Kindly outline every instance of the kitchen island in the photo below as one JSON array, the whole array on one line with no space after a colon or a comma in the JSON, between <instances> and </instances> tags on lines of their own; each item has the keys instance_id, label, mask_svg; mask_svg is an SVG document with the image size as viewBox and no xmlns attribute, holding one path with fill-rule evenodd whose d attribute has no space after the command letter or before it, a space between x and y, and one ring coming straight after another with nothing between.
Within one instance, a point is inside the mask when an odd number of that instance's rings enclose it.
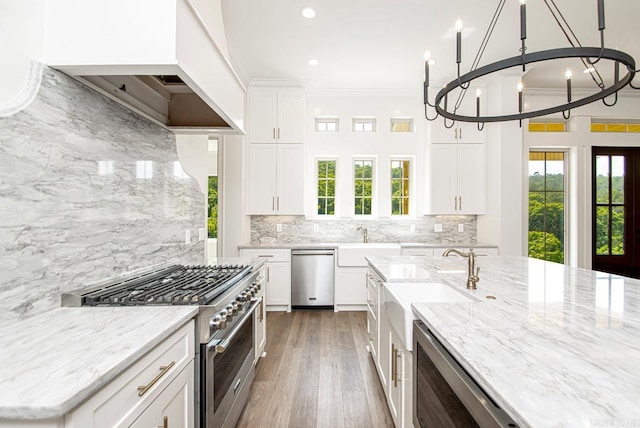
<instances>
[{"instance_id":1,"label":"kitchen island","mask_svg":"<svg viewBox=\"0 0 640 428\"><path fill-rule=\"evenodd\" d=\"M399 257L369 257L371 267L387 282L440 282L475 298L468 303L413 303L413 310L471 376L520 426L541 427L640 427L640 281L523 257L479 257L476 263L481 269L477 290L466 290L466 260L459 257Z\"/></svg>"}]
</instances>

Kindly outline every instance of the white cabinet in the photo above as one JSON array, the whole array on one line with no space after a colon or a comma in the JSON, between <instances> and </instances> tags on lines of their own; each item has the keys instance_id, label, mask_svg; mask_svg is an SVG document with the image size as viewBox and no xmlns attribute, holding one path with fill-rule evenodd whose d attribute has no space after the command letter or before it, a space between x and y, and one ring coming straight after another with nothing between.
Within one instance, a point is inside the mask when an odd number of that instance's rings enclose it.
<instances>
[{"instance_id":1,"label":"white cabinet","mask_svg":"<svg viewBox=\"0 0 640 428\"><path fill-rule=\"evenodd\" d=\"M302 215L304 211L304 172L303 168L304 160L303 145L295 144L272 144L249 144L247 208L247 214L252 215Z\"/></svg>"},{"instance_id":2,"label":"white cabinet","mask_svg":"<svg viewBox=\"0 0 640 428\"><path fill-rule=\"evenodd\" d=\"M378 319L379 314L378 311L379 300L378 295L378 285L367 279L367 325L368 345L368 349L371 354L374 361L377 367L379 346Z\"/></svg>"},{"instance_id":3,"label":"white cabinet","mask_svg":"<svg viewBox=\"0 0 640 428\"><path fill-rule=\"evenodd\" d=\"M171 422L169 426L179 426L190 427L194 426L194 385L195 323L191 321L170 336L95 394L66 416L64 426L68 428L92 428L122 426L163 426L165 416Z\"/></svg>"},{"instance_id":4,"label":"white cabinet","mask_svg":"<svg viewBox=\"0 0 640 428\"><path fill-rule=\"evenodd\" d=\"M450 128L445 128L441 119L430 123L429 135L431 143L453 142L470 144L471 143L484 143L486 140L486 131L479 131L475 123L456 122L454 126Z\"/></svg>"},{"instance_id":5,"label":"white cabinet","mask_svg":"<svg viewBox=\"0 0 640 428\"><path fill-rule=\"evenodd\" d=\"M431 190L430 194L431 206L430 214L484 214L486 210L486 177L485 144L436 143L431 145Z\"/></svg>"},{"instance_id":6,"label":"white cabinet","mask_svg":"<svg viewBox=\"0 0 640 428\"><path fill-rule=\"evenodd\" d=\"M343 267L337 266L335 272L335 305L337 310L362 310L367 303L367 267Z\"/></svg>"},{"instance_id":7,"label":"white cabinet","mask_svg":"<svg viewBox=\"0 0 640 428\"><path fill-rule=\"evenodd\" d=\"M305 96L303 88L289 88L249 87L248 97L249 143L279 143L300 144L304 142L304 120Z\"/></svg>"},{"instance_id":8,"label":"white cabinet","mask_svg":"<svg viewBox=\"0 0 640 428\"><path fill-rule=\"evenodd\" d=\"M390 373L387 398L391 415L397 428L413 427L412 418L412 354L406 348L393 329L389 329L389 346L386 350L390 359Z\"/></svg>"},{"instance_id":9,"label":"white cabinet","mask_svg":"<svg viewBox=\"0 0 640 428\"><path fill-rule=\"evenodd\" d=\"M287 249L241 249L241 256L253 258L258 257L266 259L265 265L266 303L266 310L283 310L290 311L291 293L291 250Z\"/></svg>"},{"instance_id":10,"label":"white cabinet","mask_svg":"<svg viewBox=\"0 0 640 428\"><path fill-rule=\"evenodd\" d=\"M266 337L267 339L266 330L266 300L267 294L266 285L266 267L264 264L259 271L258 280L261 285L262 294L262 298L258 307L254 313L255 329L255 341L256 345L255 350L255 363L261 357L266 345Z\"/></svg>"}]
</instances>

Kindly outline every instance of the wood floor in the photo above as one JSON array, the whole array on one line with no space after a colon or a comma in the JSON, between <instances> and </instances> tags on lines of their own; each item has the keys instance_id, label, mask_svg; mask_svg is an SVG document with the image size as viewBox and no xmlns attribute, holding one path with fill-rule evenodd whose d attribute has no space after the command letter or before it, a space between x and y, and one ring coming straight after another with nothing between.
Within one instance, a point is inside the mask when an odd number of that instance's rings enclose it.
<instances>
[{"instance_id":1,"label":"wood floor","mask_svg":"<svg viewBox=\"0 0 640 428\"><path fill-rule=\"evenodd\" d=\"M236 427L268 427L272 428L291 427L299 428L314 427L394 427L373 361L366 349L366 312L300 311L287 312L269 312L267 316L268 341L266 347L266 357L260 359L248 401Z\"/></svg>"}]
</instances>

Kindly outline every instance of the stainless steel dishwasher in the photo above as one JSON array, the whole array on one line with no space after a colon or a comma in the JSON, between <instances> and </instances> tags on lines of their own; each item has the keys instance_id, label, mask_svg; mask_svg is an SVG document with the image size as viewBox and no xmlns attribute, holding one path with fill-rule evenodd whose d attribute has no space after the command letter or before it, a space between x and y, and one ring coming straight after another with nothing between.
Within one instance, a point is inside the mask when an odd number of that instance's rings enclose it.
<instances>
[{"instance_id":1,"label":"stainless steel dishwasher","mask_svg":"<svg viewBox=\"0 0 640 428\"><path fill-rule=\"evenodd\" d=\"M291 304L293 309L302 308L333 309L334 305L334 255L335 251L332 249L293 249L291 255Z\"/></svg>"}]
</instances>

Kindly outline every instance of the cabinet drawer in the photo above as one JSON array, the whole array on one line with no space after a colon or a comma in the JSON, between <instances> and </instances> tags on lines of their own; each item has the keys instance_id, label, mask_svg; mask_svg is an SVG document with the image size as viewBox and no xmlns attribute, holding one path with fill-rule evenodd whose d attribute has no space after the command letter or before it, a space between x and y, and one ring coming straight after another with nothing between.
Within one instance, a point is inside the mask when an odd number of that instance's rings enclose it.
<instances>
[{"instance_id":1,"label":"cabinet drawer","mask_svg":"<svg viewBox=\"0 0 640 428\"><path fill-rule=\"evenodd\" d=\"M291 249L274 249L266 248L264 249L241 249L241 256L245 257L258 258L256 257L264 258L268 258L267 262L290 262L291 258Z\"/></svg>"},{"instance_id":2,"label":"cabinet drawer","mask_svg":"<svg viewBox=\"0 0 640 428\"><path fill-rule=\"evenodd\" d=\"M190 321L177 331L158 345L70 414L66 419L66 426L79 428L90 426L95 428L129 426L149 405L194 358L195 350L195 341L194 321Z\"/></svg>"}]
</instances>

